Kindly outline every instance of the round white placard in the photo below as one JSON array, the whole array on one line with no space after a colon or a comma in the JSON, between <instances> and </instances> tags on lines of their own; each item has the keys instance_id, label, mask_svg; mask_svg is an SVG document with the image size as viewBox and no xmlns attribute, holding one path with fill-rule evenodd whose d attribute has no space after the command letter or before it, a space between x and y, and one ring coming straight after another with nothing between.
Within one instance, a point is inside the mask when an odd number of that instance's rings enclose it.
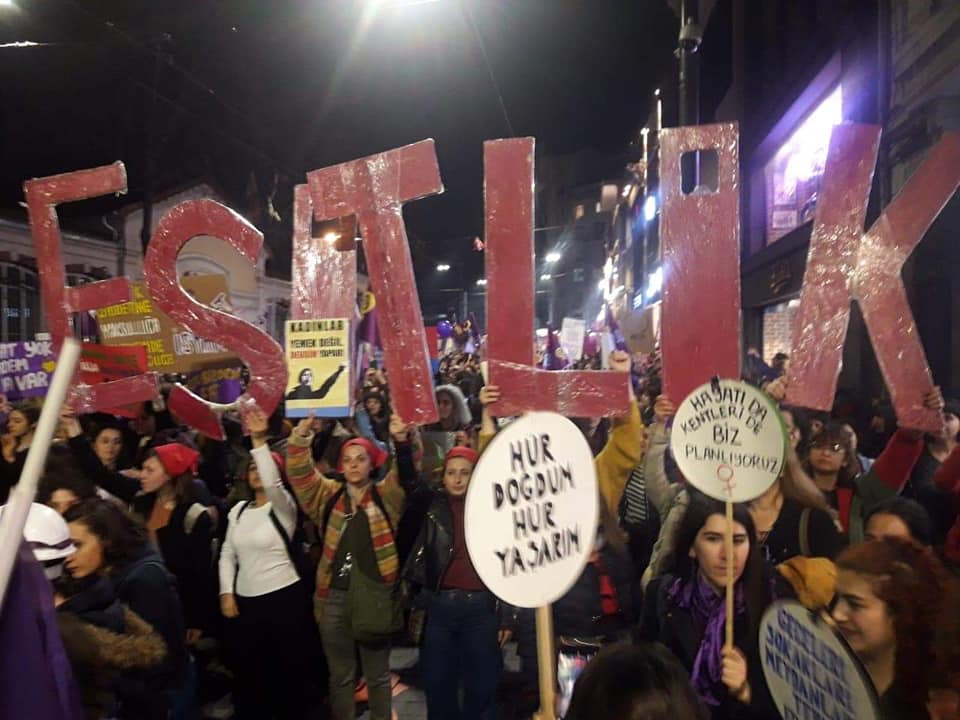
<instances>
[{"instance_id":1,"label":"round white placard","mask_svg":"<svg viewBox=\"0 0 960 720\"><path fill-rule=\"evenodd\" d=\"M781 600L771 605L762 618L760 629L760 653L763 672L772 697L784 720L848 718L852 720L875 720L878 716L878 701L872 682L857 658L844 641L827 623L793 600Z\"/></svg>"},{"instance_id":2,"label":"round white placard","mask_svg":"<svg viewBox=\"0 0 960 720\"><path fill-rule=\"evenodd\" d=\"M481 456L470 481L465 508L465 529L467 548L474 567L488 589L508 604L532 609L551 603L564 595L581 574L593 548L598 520L598 489L593 455L581 431L568 419L555 413L535 412L523 416L498 433Z\"/></svg>"},{"instance_id":3,"label":"round white placard","mask_svg":"<svg viewBox=\"0 0 960 720\"><path fill-rule=\"evenodd\" d=\"M677 465L689 483L712 498L740 502L756 498L771 486L782 470L786 444L786 431L779 411L766 394L752 385L740 381L720 380L698 387L682 402L673 420L670 444Z\"/></svg>"}]
</instances>

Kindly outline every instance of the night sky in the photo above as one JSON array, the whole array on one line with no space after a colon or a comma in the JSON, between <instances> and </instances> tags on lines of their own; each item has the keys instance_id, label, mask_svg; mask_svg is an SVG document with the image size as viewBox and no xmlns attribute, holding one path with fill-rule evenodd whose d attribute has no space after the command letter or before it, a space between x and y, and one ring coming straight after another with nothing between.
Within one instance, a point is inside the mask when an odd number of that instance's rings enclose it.
<instances>
[{"instance_id":1,"label":"night sky","mask_svg":"<svg viewBox=\"0 0 960 720\"><path fill-rule=\"evenodd\" d=\"M292 188L307 171L431 137L435 139L446 194L407 205L406 215L419 275L439 260L468 263L479 275L483 257L470 251L470 237L483 234L482 141L501 137L534 135L541 152L564 153L586 148L621 150L635 139L648 114L652 90L674 60L678 20L664 0L339 0L196 0L165 2L158 0L15 0L17 7L0 7L0 43L33 41L41 47L0 47L0 209L9 214L22 199L22 180L122 160L128 171L130 195L64 207L65 226L142 199L148 186L154 195L203 179L222 192L232 206L255 222L281 257L289 251ZM253 196L262 210L277 178L273 203L282 221L253 213Z\"/></svg>"}]
</instances>

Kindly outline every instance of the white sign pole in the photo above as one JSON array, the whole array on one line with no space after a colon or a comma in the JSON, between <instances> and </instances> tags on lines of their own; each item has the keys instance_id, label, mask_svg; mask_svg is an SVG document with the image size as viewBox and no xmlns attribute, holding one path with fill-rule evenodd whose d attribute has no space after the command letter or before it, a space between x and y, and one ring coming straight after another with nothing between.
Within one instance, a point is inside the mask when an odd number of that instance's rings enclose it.
<instances>
[{"instance_id":1,"label":"white sign pole","mask_svg":"<svg viewBox=\"0 0 960 720\"><path fill-rule=\"evenodd\" d=\"M0 612L13 568L15 558L20 546L27 517L35 496L39 479L45 466L47 454L59 421L60 413L80 358L81 344L73 338L66 338L63 344L54 373L18 483L11 492L5 511L0 519Z\"/></svg>"}]
</instances>

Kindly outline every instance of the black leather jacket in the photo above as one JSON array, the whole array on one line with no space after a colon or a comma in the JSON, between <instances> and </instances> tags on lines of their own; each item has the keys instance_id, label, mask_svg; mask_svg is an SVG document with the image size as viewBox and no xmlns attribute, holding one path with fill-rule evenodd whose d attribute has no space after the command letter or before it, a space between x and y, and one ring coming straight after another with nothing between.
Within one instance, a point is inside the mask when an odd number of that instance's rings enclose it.
<instances>
[{"instance_id":1,"label":"black leather jacket","mask_svg":"<svg viewBox=\"0 0 960 720\"><path fill-rule=\"evenodd\" d=\"M412 549L403 567L402 578L413 586L414 592L424 591L432 594L440 591L443 579L453 554L454 536L452 511L448 500L443 490L431 490L423 482L409 481L418 476L413 460L412 447L408 444L397 444L396 451L398 476L404 487L411 488L414 495L429 494L431 498L429 506ZM515 627L518 609L497 599L497 606L501 627Z\"/></svg>"}]
</instances>

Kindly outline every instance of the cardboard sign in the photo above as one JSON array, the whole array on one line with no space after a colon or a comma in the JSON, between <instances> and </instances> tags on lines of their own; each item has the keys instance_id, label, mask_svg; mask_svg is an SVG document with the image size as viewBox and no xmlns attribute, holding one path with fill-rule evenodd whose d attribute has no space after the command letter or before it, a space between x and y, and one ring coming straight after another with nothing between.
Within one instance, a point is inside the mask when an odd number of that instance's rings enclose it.
<instances>
[{"instance_id":1,"label":"cardboard sign","mask_svg":"<svg viewBox=\"0 0 960 720\"><path fill-rule=\"evenodd\" d=\"M497 412L503 416L518 415L528 411L550 411L573 417L592 417L625 414L629 411L630 396L629 377L627 373L587 371L553 372L534 368L534 227L534 143L532 137L484 142L485 262L487 277L487 326L486 356L489 362L490 383L500 387L502 399L498 402Z\"/></svg>"},{"instance_id":2,"label":"cardboard sign","mask_svg":"<svg viewBox=\"0 0 960 720\"><path fill-rule=\"evenodd\" d=\"M733 123L674 128L662 130L660 156L662 205L660 227L663 257L662 344L664 394L674 398L685 397L711 376L740 377L741 317L739 203L741 188L738 126ZM717 192L698 188L686 195L681 189L681 156L695 150L715 150L718 164ZM705 281L705 271L709 271L709 281Z\"/></svg>"},{"instance_id":3,"label":"cardboard sign","mask_svg":"<svg viewBox=\"0 0 960 720\"><path fill-rule=\"evenodd\" d=\"M0 392L11 402L46 396L56 361L51 340L0 343Z\"/></svg>"},{"instance_id":4,"label":"cardboard sign","mask_svg":"<svg viewBox=\"0 0 960 720\"><path fill-rule=\"evenodd\" d=\"M764 614L760 627L760 654L764 675L773 700L784 720L873 720L879 716L877 698L872 682L855 655L840 636L824 621L793 600L781 600L772 604Z\"/></svg>"},{"instance_id":5,"label":"cardboard sign","mask_svg":"<svg viewBox=\"0 0 960 720\"><path fill-rule=\"evenodd\" d=\"M743 381L720 380L697 387L681 404L673 421L670 444L679 469L690 484L714 499L742 502L758 497L779 477L785 458L786 433L779 411L764 392Z\"/></svg>"},{"instance_id":6,"label":"cardboard sign","mask_svg":"<svg viewBox=\"0 0 960 720\"><path fill-rule=\"evenodd\" d=\"M227 404L235 402L243 393L243 369L235 365L219 366L213 366L188 372L182 384L199 397L212 403Z\"/></svg>"},{"instance_id":7,"label":"cardboard sign","mask_svg":"<svg viewBox=\"0 0 960 720\"><path fill-rule=\"evenodd\" d=\"M562 322L560 340L561 345L566 354L569 361L573 363L577 362L581 359L583 352L583 346L586 333L586 323L584 320L565 317Z\"/></svg>"},{"instance_id":8,"label":"cardboard sign","mask_svg":"<svg viewBox=\"0 0 960 720\"><path fill-rule=\"evenodd\" d=\"M82 383L92 386L136 376L146 372L147 366L146 348L142 346L112 347L90 343L82 343L79 377ZM128 418L138 418L141 403L135 402L121 406L103 409L104 412Z\"/></svg>"},{"instance_id":9,"label":"cardboard sign","mask_svg":"<svg viewBox=\"0 0 960 720\"><path fill-rule=\"evenodd\" d=\"M593 456L580 430L569 420L555 413L538 412L528 414L514 422L496 436L479 460L470 483L465 507L465 533L469 555L477 572L488 589L506 602L519 607L532 608L544 606L563 596L580 575L593 549L598 519L598 488Z\"/></svg>"},{"instance_id":10,"label":"cardboard sign","mask_svg":"<svg viewBox=\"0 0 960 720\"><path fill-rule=\"evenodd\" d=\"M660 323L660 303L638 310L633 310L624 314L620 319L620 327L629 351L635 353L650 354L654 352L659 341Z\"/></svg>"},{"instance_id":11,"label":"cardboard sign","mask_svg":"<svg viewBox=\"0 0 960 720\"><path fill-rule=\"evenodd\" d=\"M97 317L103 344L109 346L146 345L149 370L165 373L188 373L214 363L238 363L235 355L216 343L201 338L177 325L152 300L145 290L143 283L132 283L132 301L97 309ZM223 311L230 312L229 293L225 275L186 275L181 278L181 284L197 301Z\"/></svg>"},{"instance_id":12,"label":"cardboard sign","mask_svg":"<svg viewBox=\"0 0 960 720\"><path fill-rule=\"evenodd\" d=\"M344 417L351 414L350 389L352 388L349 356L350 322L345 318L319 320L295 320L286 322L286 356L288 371L288 383L284 396L287 417L304 417L312 411L318 416L333 417Z\"/></svg>"}]
</instances>

